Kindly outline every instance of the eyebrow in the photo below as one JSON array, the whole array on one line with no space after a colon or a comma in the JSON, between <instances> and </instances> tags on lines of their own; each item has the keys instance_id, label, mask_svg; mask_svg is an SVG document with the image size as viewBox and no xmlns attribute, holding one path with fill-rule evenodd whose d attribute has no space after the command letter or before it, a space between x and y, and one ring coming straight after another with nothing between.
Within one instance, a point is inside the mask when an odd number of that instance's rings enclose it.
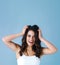
<instances>
[{"instance_id":1,"label":"eyebrow","mask_svg":"<svg viewBox=\"0 0 60 65\"><path fill-rule=\"evenodd\" d=\"M27 35L32 36L30 34ZM35 36L34 34L33 36Z\"/></svg>"}]
</instances>

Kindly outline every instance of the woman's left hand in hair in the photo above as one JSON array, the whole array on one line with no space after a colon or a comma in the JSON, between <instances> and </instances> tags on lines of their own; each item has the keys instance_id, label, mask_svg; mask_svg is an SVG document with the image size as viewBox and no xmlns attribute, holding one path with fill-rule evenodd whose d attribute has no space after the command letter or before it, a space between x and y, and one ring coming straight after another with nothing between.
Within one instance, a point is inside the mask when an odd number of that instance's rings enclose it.
<instances>
[{"instance_id":1,"label":"woman's left hand in hair","mask_svg":"<svg viewBox=\"0 0 60 65\"><path fill-rule=\"evenodd\" d=\"M41 41L42 36L43 38L42 34L41 29L38 30L39 34L39 38Z\"/></svg>"}]
</instances>

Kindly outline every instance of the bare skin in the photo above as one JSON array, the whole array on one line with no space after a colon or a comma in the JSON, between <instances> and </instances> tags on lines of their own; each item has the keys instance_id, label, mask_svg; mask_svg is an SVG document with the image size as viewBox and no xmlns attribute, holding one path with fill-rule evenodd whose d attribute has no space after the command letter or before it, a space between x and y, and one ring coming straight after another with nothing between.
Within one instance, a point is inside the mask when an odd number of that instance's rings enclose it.
<instances>
[{"instance_id":1,"label":"bare skin","mask_svg":"<svg viewBox=\"0 0 60 65\"><path fill-rule=\"evenodd\" d=\"M13 34L8 36L3 37L2 39L5 44L14 51L16 52L16 58L18 59L20 57L19 53L20 49L20 45L19 45L16 43L12 41L12 40L16 38L24 35L25 31L25 30L29 27L25 26L22 31L22 32L17 34ZM50 42L43 38L42 34L40 29L38 30L39 32L39 38L41 41L42 42L48 47L44 47L43 50L43 55L48 54L52 54L56 52L57 50L57 48ZM31 31L29 33L28 31L27 39L28 40L26 40L28 44L27 51L29 55L29 56L33 56L34 54L34 52L32 50L32 45L33 45L35 40L34 37L34 33L35 32ZM27 55L26 52L25 55ZM30 36L29 37L29 35L30 35ZM33 44L30 44L31 43ZM52 51L52 49L53 49L53 50Z\"/></svg>"}]
</instances>

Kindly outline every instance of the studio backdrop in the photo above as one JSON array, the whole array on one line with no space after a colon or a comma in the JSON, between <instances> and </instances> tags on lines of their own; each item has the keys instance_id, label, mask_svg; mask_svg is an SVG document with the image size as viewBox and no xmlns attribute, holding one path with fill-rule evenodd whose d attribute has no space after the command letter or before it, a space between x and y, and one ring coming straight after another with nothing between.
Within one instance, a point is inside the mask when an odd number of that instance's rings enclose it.
<instances>
[{"instance_id":1,"label":"studio backdrop","mask_svg":"<svg viewBox=\"0 0 60 65\"><path fill-rule=\"evenodd\" d=\"M24 26L27 25L33 25L35 24L39 26L42 32L44 38L45 38L50 41L56 46L58 50L55 54L47 55L46 56L44 55L41 59L41 65L59 65L60 63L60 51L59 53L60 47L59 49L60 45L60 1L58 0L0 0L0 65L17 65L16 56L15 52L14 52L4 44L3 40L2 42L2 37L6 36L7 35L13 34L21 32ZM13 41L19 44L21 44L21 38L23 37L20 37L13 40ZM44 43L41 43L43 47L44 45L45 47Z\"/></svg>"}]
</instances>

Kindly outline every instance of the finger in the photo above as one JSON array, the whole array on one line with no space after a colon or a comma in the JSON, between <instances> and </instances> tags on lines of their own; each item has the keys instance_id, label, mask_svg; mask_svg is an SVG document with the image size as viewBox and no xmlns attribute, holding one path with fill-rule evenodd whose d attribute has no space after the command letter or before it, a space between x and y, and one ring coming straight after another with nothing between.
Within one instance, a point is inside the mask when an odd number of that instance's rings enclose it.
<instances>
[{"instance_id":1,"label":"finger","mask_svg":"<svg viewBox=\"0 0 60 65\"><path fill-rule=\"evenodd\" d=\"M27 24L25 27L24 25L24 28L28 28Z\"/></svg>"}]
</instances>

